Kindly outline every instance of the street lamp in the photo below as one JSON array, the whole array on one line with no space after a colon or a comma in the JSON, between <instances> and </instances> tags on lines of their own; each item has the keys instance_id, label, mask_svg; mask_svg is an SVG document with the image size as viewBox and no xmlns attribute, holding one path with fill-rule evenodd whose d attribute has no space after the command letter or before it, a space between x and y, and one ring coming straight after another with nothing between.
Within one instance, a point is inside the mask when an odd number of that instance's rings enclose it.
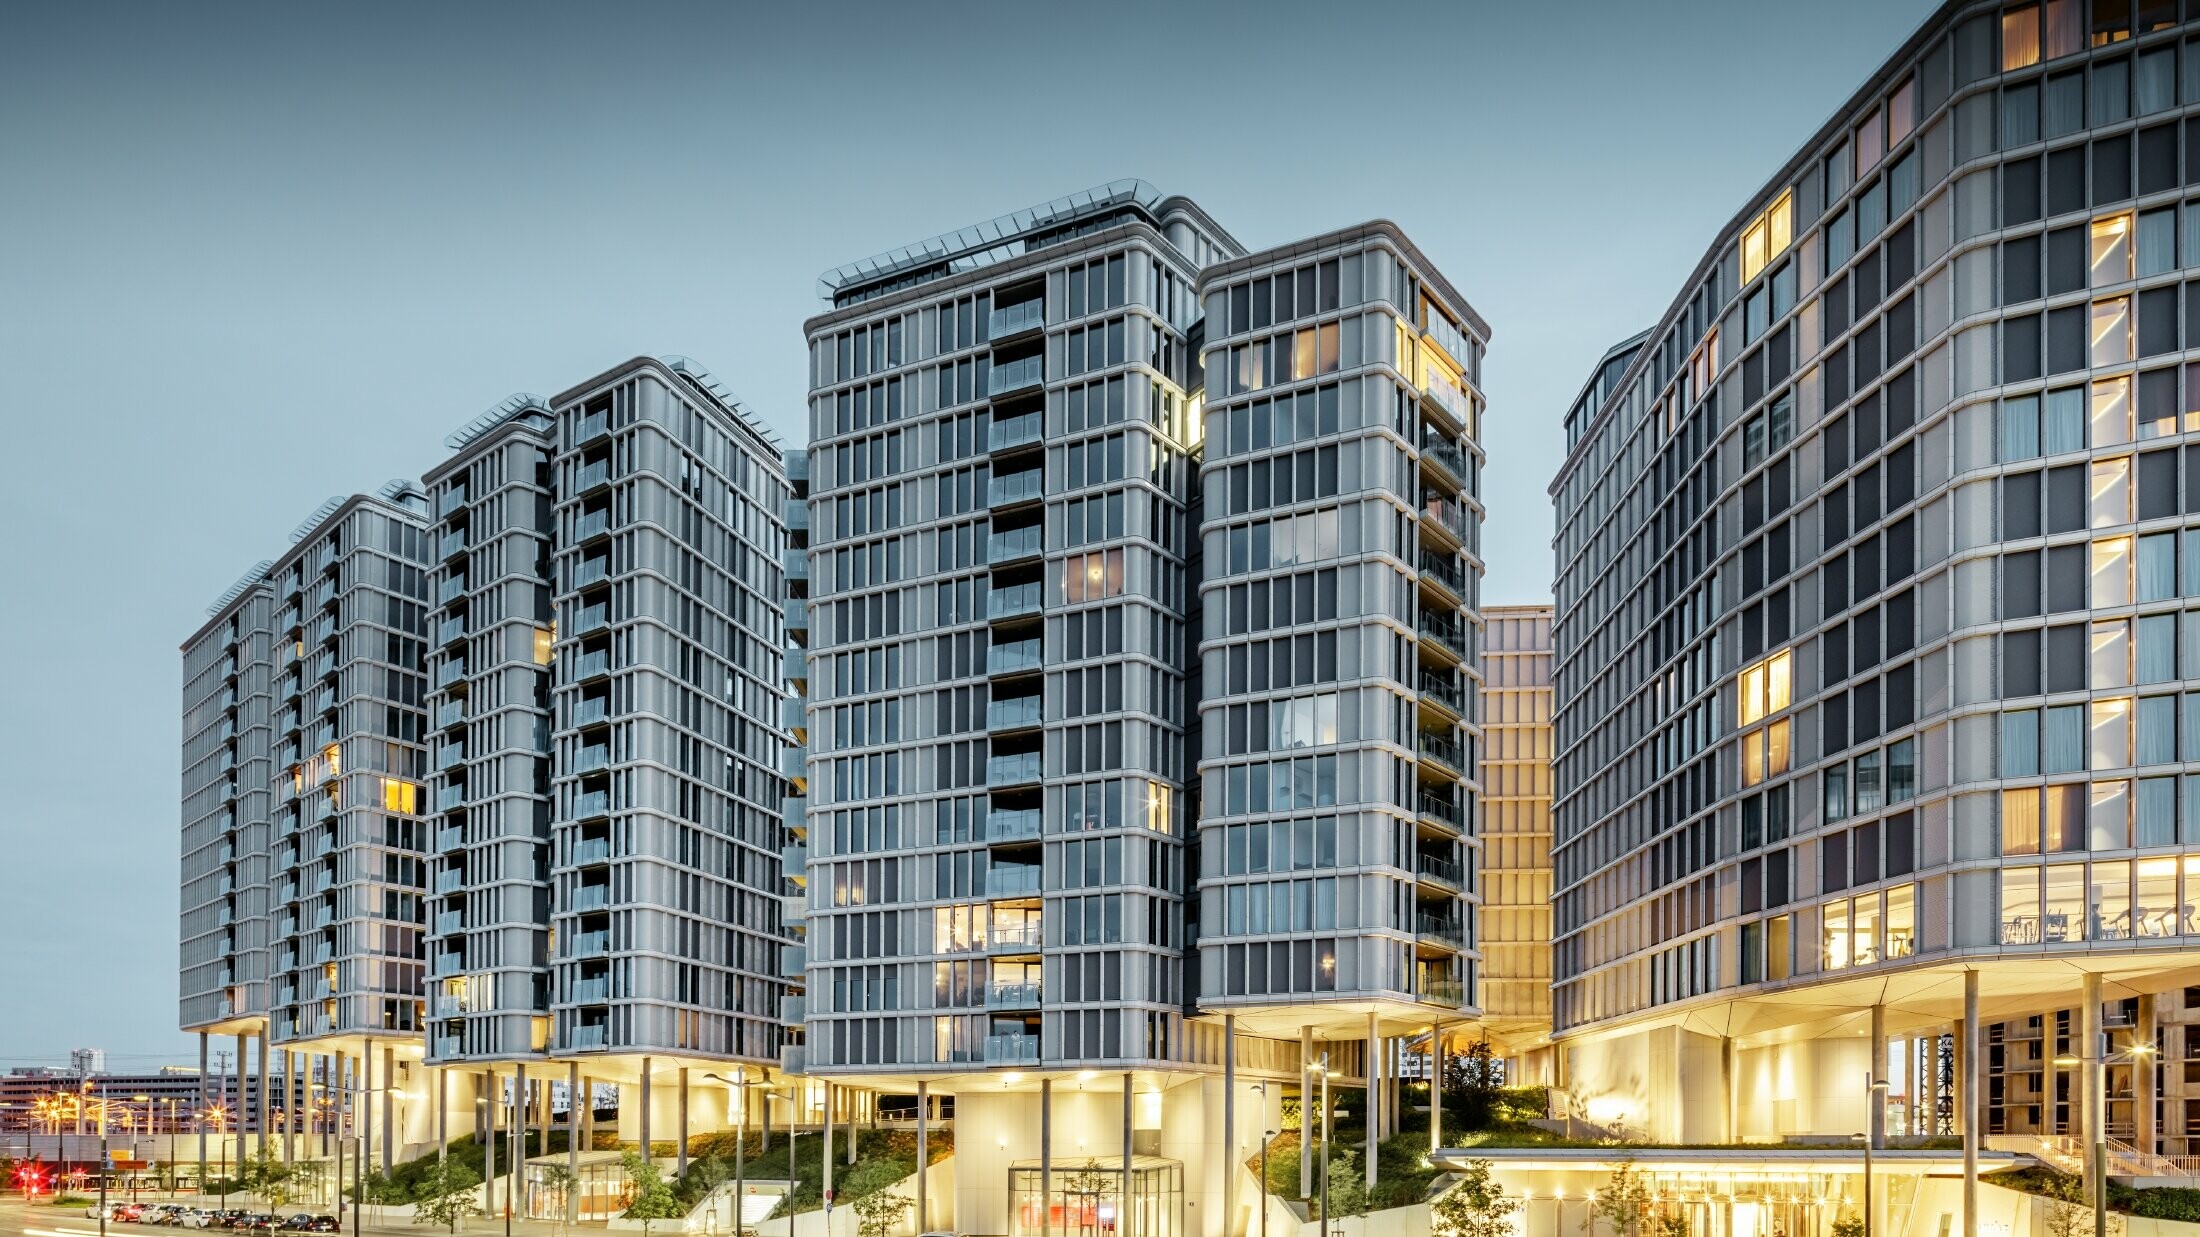
<instances>
[{"instance_id":1,"label":"street lamp","mask_svg":"<svg viewBox=\"0 0 2200 1237\"><path fill-rule=\"evenodd\" d=\"M1259 1229L1259 1237L1267 1237L1268 1189L1267 1160L1270 1141L1279 1131L1275 1129L1266 1129L1262 1134L1260 1150L1260 1185L1261 1207Z\"/></svg>"},{"instance_id":2,"label":"street lamp","mask_svg":"<svg viewBox=\"0 0 2200 1237\"><path fill-rule=\"evenodd\" d=\"M1878 1070L1876 1066L1867 1069L1867 1093L1866 1130L1860 1137L1863 1144L1863 1210L1864 1237L1873 1237L1873 1129L1880 1123L1874 1119L1873 1105L1884 1105L1884 1098L1891 1085L1888 1080L1876 1077Z\"/></svg>"},{"instance_id":3,"label":"street lamp","mask_svg":"<svg viewBox=\"0 0 2200 1237\"><path fill-rule=\"evenodd\" d=\"M2106 1066L2117 1061L2148 1062L2156 1050L2152 1043L2133 1043L2120 1052L2104 1052L2096 1056L2057 1055L2052 1064L2064 1068L2085 1065L2094 1066L2092 1105L2093 1112L2087 1186L2092 1198L2094 1217L2093 1237L2102 1237L2106 1232Z\"/></svg>"},{"instance_id":4,"label":"street lamp","mask_svg":"<svg viewBox=\"0 0 2200 1237\"><path fill-rule=\"evenodd\" d=\"M745 1067L736 1066L737 1079L729 1079L715 1072L706 1072L703 1077L722 1082L733 1088L740 1101L740 1121L736 1128L734 1213L732 1223L733 1237L742 1237L745 1211L745 1145L747 1118L747 1101L746 1090L756 1088L769 1088L769 1083L762 1081L750 1082L745 1079ZM790 1177L792 1174L792 1143L790 1142ZM922 1175L926 1166L919 1164L917 1171Z\"/></svg>"},{"instance_id":5,"label":"street lamp","mask_svg":"<svg viewBox=\"0 0 2200 1237\"><path fill-rule=\"evenodd\" d=\"M1321 1162L1318 1189L1323 1228L1325 1234L1334 1232L1329 1210L1330 1109L1329 1104L1329 1054L1325 1048L1316 1063L1306 1067L1320 1075L1321 1142ZM1302 1134L1307 1123L1302 1112Z\"/></svg>"}]
</instances>

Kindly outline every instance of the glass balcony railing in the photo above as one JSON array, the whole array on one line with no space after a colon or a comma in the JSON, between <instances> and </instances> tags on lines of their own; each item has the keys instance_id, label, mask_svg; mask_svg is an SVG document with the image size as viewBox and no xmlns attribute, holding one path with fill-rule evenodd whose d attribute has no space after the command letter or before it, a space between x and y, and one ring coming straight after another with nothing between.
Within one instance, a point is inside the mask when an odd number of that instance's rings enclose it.
<instances>
[{"instance_id":1,"label":"glass balcony railing","mask_svg":"<svg viewBox=\"0 0 2200 1237\"><path fill-rule=\"evenodd\" d=\"M1041 1005L1041 984L1034 982L992 982L986 989L985 1006L990 1009L1035 1009Z\"/></svg>"},{"instance_id":2,"label":"glass balcony railing","mask_svg":"<svg viewBox=\"0 0 2200 1237\"><path fill-rule=\"evenodd\" d=\"M570 908L576 912L602 909L608 905L608 884L583 884L576 888L570 902Z\"/></svg>"},{"instance_id":3,"label":"glass balcony railing","mask_svg":"<svg viewBox=\"0 0 2200 1237\"><path fill-rule=\"evenodd\" d=\"M993 308L989 318L989 339L996 342L1045 325L1044 298L1035 298L1024 302Z\"/></svg>"},{"instance_id":4,"label":"glass balcony railing","mask_svg":"<svg viewBox=\"0 0 2200 1237\"><path fill-rule=\"evenodd\" d=\"M606 460L599 460L582 466L575 475L575 492L584 492L608 483L611 479L610 462Z\"/></svg>"},{"instance_id":5,"label":"glass balcony railing","mask_svg":"<svg viewBox=\"0 0 2200 1237\"><path fill-rule=\"evenodd\" d=\"M1418 795L1417 808L1421 817L1449 825L1455 829L1463 827L1461 811L1456 798L1447 794L1442 795L1422 792Z\"/></svg>"},{"instance_id":6,"label":"glass balcony railing","mask_svg":"<svg viewBox=\"0 0 2200 1237\"><path fill-rule=\"evenodd\" d=\"M1030 728L1041 724L1043 711L1041 696L1032 696L990 701L987 710L987 723L990 730Z\"/></svg>"},{"instance_id":7,"label":"glass balcony railing","mask_svg":"<svg viewBox=\"0 0 2200 1237\"><path fill-rule=\"evenodd\" d=\"M581 560L574 569L571 587L578 589L606 580L609 575L609 566L608 555Z\"/></svg>"},{"instance_id":8,"label":"glass balcony railing","mask_svg":"<svg viewBox=\"0 0 2200 1237\"><path fill-rule=\"evenodd\" d=\"M1422 981L1419 995L1424 1002L1450 1007L1463 1006L1466 1002L1465 984L1458 979L1430 979Z\"/></svg>"},{"instance_id":9,"label":"glass balcony railing","mask_svg":"<svg viewBox=\"0 0 2200 1237\"><path fill-rule=\"evenodd\" d=\"M1453 595L1465 599L1469 596L1467 572L1462 561L1448 554L1436 554L1424 551L1419 556L1419 567L1424 576L1436 580L1450 590Z\"/></svg>"},{"instance_id":10,"label":"glass balcony railing","mask_svg":"<svg viewBox=\"0 0 2200 1237\"><path fill-rule=\"evenodd\" d=\"M608 717L608 699L604 697L583 697L576 702L572 710L571 724L576 727L587 726L605 721Z\"/></svg>"},{"instance_id":11,"label":"glass balcony railing","mask_svg":"<svg viewBox=\"0 0 2200 1237\"><path fill-rule=\"evenodd\" d=\"M1420 447L1423 461L1433 462L1457 484L1462 485L1470 478L1471 472L1465 453L1455 445L1441 440L1431 440Z\"/></svg>"},{"instance_id":12,"label":"glass balcony railing","mask_svg":"<svg viewBox=\"0 0 2200 1237\"><path fill-rule=\"evenodd\" d=\"M996 418L989 427L989 449L996 451L1007 450L1040 442L1044 435L1042 412L1036 410L1008 418Z\"/></svg>"},{"instance_id":13,"label":"glass balcony railing","mask_svg":"<svg viewBox=\"0 0 2200 1237\"><path fill-rule=\"evenodd\" d=\"M1006 587L997 587L988 595L988 617L995 620L1015 618L1038 614L1042 607L1042 591L1039 583L1032 582Z\"/></svg>"},{"instance_id":14,"label":"glass balcony railing","mask_svg":"<svg viewBox=\"0 0 2200 1237\"><path fill-rule=\"evenodd\" d=\"M438 604L448 604L465 595L467 588L467 580L463 574L456 574L445 577L439 588Z\"/></svg>"},{"instance_id":15,"label":"glass balcony railing","mask_svg":"<svg viewBox=\"0 0 2200 1237\"><path fill-rule=\"evenodd\" d=\"M453 868L441 871L436 877L435 886L436 892L440 894L448 894L463 888L465 884L465 875L462 870Z\"/></svg>"},{"instance_id":16,"label":"glass balcony railing","mask_svg":"<svg viewBox=\"0 0 2200 1237\"><path fill-rule=\"evenodd\" d=\"M445 743L437 750L437 770L448 770L464 763L466 758L466 751L463 743Z\"/></svg>"},{"instance_id":17,"label":"glass balcony railing","mask_svg":"<svg viewBox=\"0 0 2200 1237\"><path fill-rule=\"evenodd\" d=\"M608 745L602 744L592 744L579 749L573 759L571 770L577 774L584 774L608 768L610 761Z\"/></svg>"},{"instance_id":18,"label":"glass balcony railing","mask_svg":"<svg viewBox=\"0 0 2200 1237\"><path fill-rule=\"evenodd\" d=\"M1036 752L989 756L987 764L987 785L995 788L1039 782L1041 776L1041 754Z\"/></svg>"},{"instance_id":19,"label":"glass balcony railing","mask_svg":"<svg viewBox=\"0 0 2200 1237\"><path fill-rule=\"evenodd\" d=\"M806 844L797 843L784 846L779 854L783 873L791 875L807 872L808 862L808 849Z\"/></svg>"},{"instance_id":20,"label":"glass balcony railing","mask_svg":"<svg viewBox=\"0 0 2200 1237\"><path fill-rule=\"evenodd\" d=\"M460 615L444 619L438 626L438 643L447 645L463 640L467 633L465 618Z\"/></svg>"},{"instance_id":21,"label":"glass balcony railing","mask_svg":"<svg viewBox=\"0 0 2200 1237\"><path fill-rule=\"evenodd\" d=\"M1435 732L1422 731L1417 734L1416 749L1421 757L1442 762L1455 772L1464 772L1466 768L1462 745L1453 737Z\"/></svg>"},{"instance_id":22,"label":"glass balcony railing","mask_svg":"<svg viewBox=\"0 0 2200 1237\"><path fill-rule=\"evenodd\" d=\"M464 679L467 673L466 662L461 658L451 658L442 663L438 669L436 681L437 688L445 688Z\"/></svg>"},{"instance_id":23,"label":"glass balcony railing","mask_svg":"<svg viewBox=\"0 0 2200 1237\"><path fill-rule=\"evenodd\" d=\"M581 609L574 617L571 634L577 636L584 635L605 628L609 624L608 607L602 604Z\"/></svg>"},{"instance_id":24,"label":"glass balcony railing","mask_svg":"<svg viewBox=\"0 0 2200 1237\"><path fill-rule=\"evenodd\" d=\"M811 528L811 522L808 501L803 498L790 498L783 505L783 521L789 532L805 532Z\"/></svg>"},{"instance_id":25,"label":"glass balcony railing","mask_svg":"<svg viewBox=\"0 0 2200 1237\"><path fill-rule=\"evenodd\" d=\"M448 700L439 705L436 715L436 725L438 729L446 729L457 725L465 720L464 702L460 700Z\"/></svg>"},{"instance_id":26,"label":"glass balcony railing","mask_svg":"<svg viewBox=\"0 0 2200 1237\"><path fill-rule=\"evenodd\" d=\"M1462 542L1466 540L1469 521L1465 508L1455 501L1433 494L1425 496L1420 512L1425 524L1448 534L1452 540Z\"/></svg>"},{"instance_id":27,"label":"glass balcony railing","mask_svg":"<svg viewBox=\"0 0 2200 1237\"><path fill-rule=\"evenodd\" d=\"M575 796L573 806L575 819L584 819L609 814L609 797L607 791L590 791Z\"/></svg>"},{"instance_id":28,"label":"glass balcony railing","mask_svg":"<svg viewBox=\"0 0 2200 1237\"><path fill-rule=\"evenodd\" d=\"M578 933L571 937L571 945L568 957L581 958L602 956L608 952L608 931L600 931Z\"/></svg>"},{"instance_id":29,"label":"glass balcony railing","mask_svg":"<svg viewBox=\"0 0 2200 1237\"><path fill-rule=\"evenodd\" d=\"M994 645L987 650L987 672L996 675L1032 671L1040 668L1043 660L1042 641L1037 638L1004 644Z\"/></svg>"},{"instance_id":30,"label":"glass balcony railing","mask_svg":"<svg viewBox=\"0 0 2200 1237\"><path fill-rule=\"evenodd\" d=\"M582 682L608 674L611 669L610 655L607 649L582 653L574 662L574 681Z\"/></svg>"},{"instance_id":31,"label":"glass balcony railing","mask_svg":"<svg viewBox=\"0 0 2200 1237\"><path fill-rule=\"evenodd\" d=\"M808 599L798 598L790 598L785 601L783 611L784 623L789 632L808 631L810 624Z\"/></svg>"},{"instance_id":32,"label":"glass balcony railing","mask_svg":"<svg viewBox=\"0 0 2200 1237\"><path fill-rule=\"evenodd\" d=\"M464 829L461 825L440 829L437 834L437 848L439 852L459 849L465 845Z\"/></svg>"},{"instance_id":33,"label":"glass balcony railing","mask_svg":"<svg viewBox=\"0 0 2200 1237\"><path fill-rule=\"evenodd\" d=\"M581 840L573 847L573 862L577 867L606 862L610 856L610 844L607 838L590 838Z\"/></svg>"},{"instance_id":34,"label":"glass balcony railing","mask_svg":"<svg viewBox=\"0 0 2200 1237\"><path fill-rule=\"evenodd\" d=\"M1438 369L1430 365L1422 390L1424 396L1442 410L1460 427L1465 428L1472 425L1472 410L1469 398L1461 387Z\"/></svg>"},{"instance_id":35,"label":"glass balcony railing","mask_svg":"<svg viewBox=\"0 0 2200 1237\"><path fill-rule=\"evenodd\" d=\"M438 811L448 811L462 806L466 801L466 788L462 785L450 785L441 788L437 793L436 806Z\"/></svg>"},{"instance_id":36,"label":"glass balcony railing","mask_svg":"<svg viewBox=\"0 0 2200 1237\"><path fill-rule=\"evenodd\" d=\"M443 536L439 546L439 557L448 559L464 552L468 546L465 531L456 531Z\"/></svg>"},{"instance_id":37,"label":"glass balcony railing","mask_svg":"<svg viewBox=\"0 0 2200 1237\"><path fill-rule=\"evenodd\" d=\"M463 931L464 927L463 912L447 911L437 914L435 924L435 933L447 936Z\"/></svg>"},{"instance_id":38,"label":"glass balcony railing","mask_svg":"<svg viewBox=\"0 0 2200 1237\"><path fill-rule=\"evenodd\" d=\"M1435 855L1419 855L1416 859L1415 874L1424 879L1442 883L1455 888L1463 888L1463 867L1458 861Z\"/></svg>"},{"instance_id":39,"label":"glass balcony railing","mask_svg":"<svg viewBox=\"0 0 2200 1237\"><path fill-rule=\"evenodd\" d=\"M609 413L606 409L581 418L575 425L572 446L579 447L609 433Z\"/></svg>"},{"instance_id":40,"label":"glass balcony railing","mask_svg":"<svg viewBox=\"0 0 2200 1237\"><path fill-rule=\"evenodd\" d=\"M1454 713L1464 717L1467 710L1467 694L1463 681L1455 675L1424 672L1419 677L1419 691L1422 697L1440 702Z\"/></svg>"},{"instance_id":41,"label":"glass balcony railing","mask_svg":"<svg viewBox=\"0 0 2200 1237\"><path fill-rule=\"evenodd\" d=\"M994 364L989 371L988 396L996 397L1042 386L1045 377L1043 356L1035 355L1012 361Z\"/></svg>"},{"instance_id":42,"label":"glass balcony railing","mask_svg":"<svg viewBox=\"0 0 2200 1237\"><path fill-rule=\"evenodd\" d=\"M781 945L780 956L780 972L782 976L793 978L805 976L807 969L807 946L796 944Z\"/></svg>"},{"instance_id":43,"label":"glass balcony railing","mask_svg":"<svg viewBox=\"0 0 2200 1237\"><path fill-rule=\"evenodd\" d=\"M1040 838L1042 827L1041 809L1031 808L1013 811L993 810L988 814L985 830L985 839L990 842L1012 842L1032 840Z\"/></svg>"},{"instance_id":44,"label":"glass balcony railing","mask_svg":"<svg viewBox=\"0 0 2200 1237\"><path fill-rule=\"evenodd\" d=\"M1031 469L1025 471L995 476L990 479L988 489L989 506L997 507L1038 500L1044 493L1043 469Z\"/></svg>"},{"instance_id":45,"label":"glass balcony railing","mask_svg":"<svg viewBox=\"0 0 2200 1237\"><path fill-rule=\"evenodd\" d=\"M1039 1037L1035 1035L1015 1034L996 1034L987 1036L985 1048L985 1061L990 1064L1036 1063L1039 1059Z\"/></svg>"},{"instance_id":46,"label":"glass balcony railing","mask_svg":"<svg viewBox=\"0 0 2200 1237\"><path fill-rule=\"evenodd\" d=\"M607 1046L607 1023L587 1023L573 1026L568 1035L569 1046L575 1050L600 1050Z\"/></svg>"},{"instance_id":47,"label":"glass balcony railing","mask_svg":"<svg viewBox=\"0 0 2200 1237\"><path fill-rule=\"evenodd\" d=\"M985 894L995 897L1037 894L1040 890L1042 873L1039 865L994 865L988 869Z\"/></svg>"},{"instance_id":48,"label":"glass balcony railing","mask_svg":"<svg viewBox=\"0 0 2200 1237\"><path fill-rule=\"evenodd\" d=\"M1423 611L1419 621L1419 631L1424 640L1432 640L1441 645L1456 658L1464 658L1468 647L1464 627L1459 619L1454 616L1432 611Z\"/></svg>"},{"instance_id":49,"label":"glass balcony railing","mask_svg":"<svg viewBox=\"0 0 2200 1237\"><path fill-rule=\"evenodd\" d=\"M572 1002L578 1004L602 1004L608 1001L609 993L609 976L575 979L572 991Z\"/></svg>"},{"instance_id":50,"label":"glass balcony railing","mask_svg":"<svg viewBox=\"0 0 2200 1237\"><path fill-rule=\"evenodd\" d=\"M1421 939L1438 943L1455 948L1465 948L1465 929L1460 921L1434 915L1422 914L1416 917L1416 933Z\"/></svg>"},{"instance_id":51,"label":"glass balcony railing","mask_svg":"<svg viewBox=\"0 0 2200 1237\"><path fill-rule=\"evenodd\" d=\"M988 546L989 563L996 564L1037 556L1043 551L1043 530L1039 525L990 534Z\"/></svg>"},{"instance_id":52,"label":"glass balcony railing","mask_svg":"<svg viewBox=\"0 0 2200 1237\"><path fill-rule=\"evenodd\" d=\"M996 951L1023 952L1040 950L1043 944L1042 924L1036 917L995 923L989 931L987 941L989 949Z\"/></svg>"}]
</instances>

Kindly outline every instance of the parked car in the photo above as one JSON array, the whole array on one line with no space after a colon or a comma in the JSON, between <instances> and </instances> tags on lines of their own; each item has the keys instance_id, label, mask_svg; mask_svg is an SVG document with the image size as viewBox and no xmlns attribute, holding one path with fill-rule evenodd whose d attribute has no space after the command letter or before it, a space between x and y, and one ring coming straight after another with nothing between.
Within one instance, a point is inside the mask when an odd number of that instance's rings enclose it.
<instances>
[{"instance_id":1,"label":"parked car","mask_svg":"<svg viewBox=\"0 0 2200 1237\"><path fill-rule=\"evenodd\" d=\"M180 1208L171 1223L178 1227L190 1229L204 1229L210 1227L215 1214L207 1209L195 1208Z\"/></svg>"},{"instance_id":2,"label":"parked car","mask_svg":"<svg viewBox=\"0 0 2200 1237\"><path fill-rule=\"evenodd\" d=\"M86 1219L101 1219L103 1209L111 1213L118 1204L103 1204L95 1201L87 1205L85 1212Z\"/></svg>"},{"instance_id":3,"label":"parked car","mask_svg":"<svg viewBox=\"0 0 2200 1237\"><path fill-rule=\"evenodd\" d=\"M310 1232L314 1216L310 1213L298 1213L285 1218L280 1225L281 1230L292 1232Z\"/></svg>"},{"instance_id":4,"label":"parked car","mask_svg":"<svg viewBox=\"0 0 2200 1237\"><path fill-rule=\"evenodd\" d=\"M324 1214L312 1217L311 1222L306 1231L314 1233L337 1233L341 1231L336 1216Z\"/></svg>"}]
</instances>

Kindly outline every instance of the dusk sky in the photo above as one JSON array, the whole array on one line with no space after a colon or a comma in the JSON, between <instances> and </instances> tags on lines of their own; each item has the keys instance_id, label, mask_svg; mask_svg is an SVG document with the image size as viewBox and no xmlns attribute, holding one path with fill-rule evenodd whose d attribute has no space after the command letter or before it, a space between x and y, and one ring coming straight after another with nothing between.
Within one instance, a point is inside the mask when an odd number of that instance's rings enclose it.
<instances>
[{"instance_id":1,"label":"dusk sky","mask_svg":"<svg viewBox=\"0 0 2200 1237\"><path fill-rule=\"evenodd\" d=\"M1504 4L393 5L13 3L0 12L0 362L9 431L0 562L13 593L0 615L5 862L0 864L0 1071L102 1046L118 1069L192 1059L192 1041L176 1030L179 647L208 604L324 498L414 476L443 457L442 436L517 389L550 395L637 353L693 355L793 443L805 438L803 332L820 270L1112 179L1136 176L1194 200L1257 249L1378 216L1396 220L1489 321L1486 603L1549 600L1550 479L1563 454L1561 415L1604 348L1654 321L1721 226L1931 10L1922 1Z\"/></svg>"}]
</instances>

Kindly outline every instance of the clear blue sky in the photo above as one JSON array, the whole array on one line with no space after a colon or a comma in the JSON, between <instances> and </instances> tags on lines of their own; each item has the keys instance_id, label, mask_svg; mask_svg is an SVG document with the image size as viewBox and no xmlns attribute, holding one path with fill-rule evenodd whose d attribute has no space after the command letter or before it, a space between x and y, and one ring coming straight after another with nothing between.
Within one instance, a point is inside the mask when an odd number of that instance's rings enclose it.
<instances>
[{"instance_id":1,"label":"clear blue sky","mask_svg":"<svg viewBox=\"0 0 2200 1237\"><path fill-rule=\"evenodd\" d=\"M800 330L821 269L1107 180L1134 175L1193 198L1256 249L1379 215L1399 221L1490 321L1487 601L1548 599L1549 479L1563 452L1559 417L1603 349L1661 313L1717 228L1930 11L1922 0L1685 3L1175 4L380 5L47 3L0 11L0 361L9 464L0 493L0 686L0 837L7 847L0 896L0 1067L62 1060L73 1045L106 1047L117 1065L184 1058L175 1015L178 646L209 601L325 497L416 474L439 457L441 436L516 389L550 393L638 353L690 353L798 442L805 382Z\"/></svg>"}]
</instances>

